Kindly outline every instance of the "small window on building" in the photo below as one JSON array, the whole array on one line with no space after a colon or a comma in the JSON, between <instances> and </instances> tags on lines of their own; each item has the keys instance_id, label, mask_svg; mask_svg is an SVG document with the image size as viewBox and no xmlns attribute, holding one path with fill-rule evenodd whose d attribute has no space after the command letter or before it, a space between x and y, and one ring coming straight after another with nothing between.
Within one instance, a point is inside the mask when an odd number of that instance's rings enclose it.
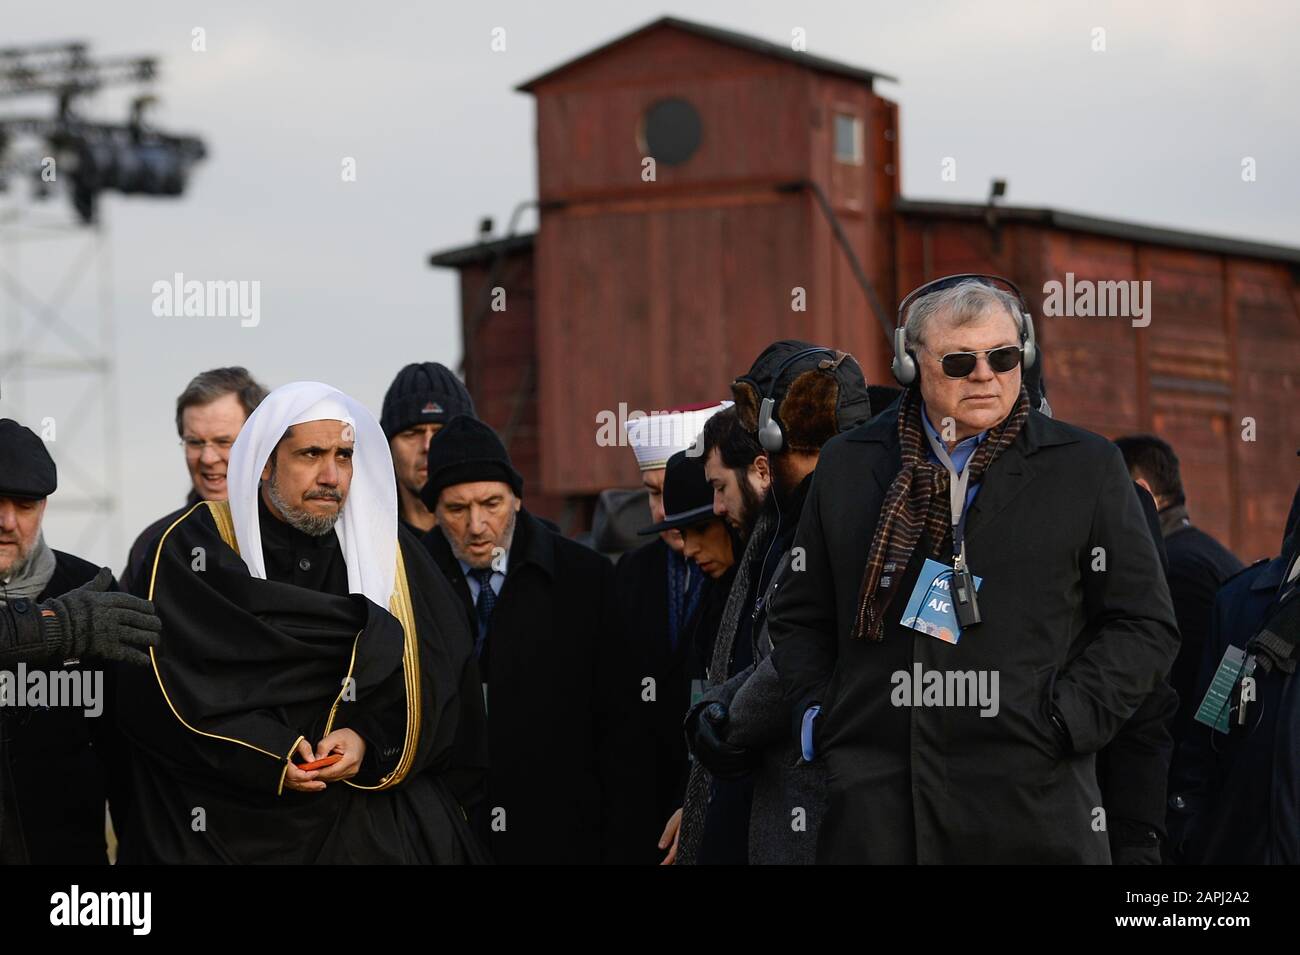
<instances>
[{"instance_id":1,"label":"small window on building","mask_svg":"<svg viewBox=\"0 0 1300 955\"><path fill-rule=\"evenodd\" d=\"M678 165L690 159L700 146L702 135L702 122L699 114L693 105L680 98L667 98L653 103L644 114L638 133L638 147L642 152L667 165Z\"/></svg>"},{"instance_id":2,"label":"small window on building","mask_svg":"<svg viewBox=\"0 0 1300 955\"><path fill-rule=\"evenodd\" d=\"M837 112L834 124L835 146L835 161L861 166L863 159L862 122L857 116Z\"/></svg>"}]
</instances>

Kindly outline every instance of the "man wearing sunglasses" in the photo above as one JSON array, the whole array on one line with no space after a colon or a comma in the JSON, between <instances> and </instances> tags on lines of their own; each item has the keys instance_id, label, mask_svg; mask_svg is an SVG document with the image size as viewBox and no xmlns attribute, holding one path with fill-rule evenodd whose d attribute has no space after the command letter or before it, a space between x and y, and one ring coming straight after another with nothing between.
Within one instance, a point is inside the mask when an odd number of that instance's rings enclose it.
<instances>
[{"instance_id":1,"label":"man wearing sunglasses","mask_svg":"<svg viewBox=\"0 0 1300 955\"><path fill-rule=\"evenodd\" d=\"M1021 371L1038 361L1033 329L1022 295L1007 281L985 276L955 276L921 287L900 305L894 370L904 392L884 413L825 444L795 540L807 563L775 596L769 616L775 658L804 758L827 761L828 805L819 840L818 861L889 863L1109 863L1111 859L1094 758L1163 678L1179 640L1166 583L1121 455L1110 441L1032 409ZM934 599L931 619L914 609L941 574L952 600Z\"/></svg>"}]
</instances>

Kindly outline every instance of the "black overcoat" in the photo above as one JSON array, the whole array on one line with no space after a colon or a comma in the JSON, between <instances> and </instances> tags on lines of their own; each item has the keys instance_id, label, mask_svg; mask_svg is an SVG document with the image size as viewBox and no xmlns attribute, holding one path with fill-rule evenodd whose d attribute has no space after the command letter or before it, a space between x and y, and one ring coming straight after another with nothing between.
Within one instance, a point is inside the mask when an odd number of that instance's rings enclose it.
<instances>
[{"instance_id":1,"label":"black overcoat","mask_svg":"<svg viewBox=\"0 0 1300 955\"><path fill-rule=\"evenodd\" d=\"M604 556L554 532L525 510L519 511L506 574L479 662L486 689L489 761L487 819L478 822L496 862L506 864L627 862L644 860L643 832L652 795L650 766L643 733L636 732L633 713L642 692L627 637L620 630L614 603L614 567ZM436 528L422 539L458 596L468 623L477 627L470 589L444 535Z\"/></svg>"},{"instance_id":2,"label":"black overcoat","mask_svg":"<svg viewBox=\"0 0 1300 955\"><path fill-rule=\"evenodd\" d=\"M794 544L807 560L804 571L790 574L770 610L774 660L795 720L812 701L824 706L815 735L818 757L827 762L828 806L819 841L818 861L903 863L1110 862L1106 833L1096 826L1102 804L1093 755L1111 739L1165 675L1179 643L1173 613L1157 555L1118 448L1104 438L1031 411L1022 432L989 468L967 519L967 554L973 574L984 579L978 596L984 622L951 645L898 624L920 569L919 552L908 567L880 641L852 638L864 570L882 502L901 463L895 405L869 422L830 440L822 452ZM895 706L895 674L910 675L918 664L926 671L998 675L997 715L983 717L979 706ZM1053 697L1068 727L1073 749L1068 752L1048 720L1048 701Z\"/></svg>"}]
</instances>

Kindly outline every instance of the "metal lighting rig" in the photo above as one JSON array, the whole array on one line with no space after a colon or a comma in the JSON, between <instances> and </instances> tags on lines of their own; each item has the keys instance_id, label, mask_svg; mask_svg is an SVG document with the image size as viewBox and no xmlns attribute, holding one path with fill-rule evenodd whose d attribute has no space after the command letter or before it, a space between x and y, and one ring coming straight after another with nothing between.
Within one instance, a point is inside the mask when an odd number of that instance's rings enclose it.
<instances>
[{"instance_id":1,"label":"metal lighting rig","mask_svg":"<svg viewBox=\"0 0 1300 955\"><path fill-rule=\"evenodd\" d=\"M121 480L121 430L117 396L111 244L99 197L105 193L173 197L183 194L192 166L206 154L203 142L195 137L165 133L146 124L144 112L155 100L149 91L157 75L157 62L151 57L91 57L84 42L0 47L0 106L11 100L46 101L44 111L11 115L0 111L0 417L15 417L42 436L59 466L60 487L45 523L59 522L58 535L78 553L102 563L118 562L124 552L119 507ZM93 121L78 110L82 100L105 87L139 86L123 123ZM59 191L68 194L75 216L40 212Z\"/></svg>"},{"instance_id":2,"label":"metal lighting rig","mask_svg":"<svg viewBox=\"0 0 1300 955\"><path fill-rule=\"evenodd\" d=\"M106 190L133 195L176 196L182 195L191 167L205 155L204 143L196 137L164 133L144 123L144 110L155 101L148 93L135 97L127 122L115 124L92 121L77 114L76 101L107 86L151 83L157 75L156 60L148 57L122 57L90 58L85 43L44 44L0 49L0 100L42 94L53 96L57 102L53 115L38 116L0 115L0 192L25 174L32 177L35 199L47 198L66 170L70 197L80 220L87 225L95 221L97 196Z\"/></svg>"}]
</instances>

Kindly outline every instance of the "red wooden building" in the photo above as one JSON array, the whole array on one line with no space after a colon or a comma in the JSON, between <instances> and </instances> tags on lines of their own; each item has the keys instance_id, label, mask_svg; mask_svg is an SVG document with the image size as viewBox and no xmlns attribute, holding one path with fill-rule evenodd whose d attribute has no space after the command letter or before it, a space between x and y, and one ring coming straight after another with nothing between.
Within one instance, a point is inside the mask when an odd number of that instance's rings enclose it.
<instances>
[{"instance_id":1,"label":"red wooden building","mask_svg":"<svg viewBox=\"0 0 1300 955\"><path fill-rule=\"evenodd\" d=\"M460 269L466 381L485 420L501 431L525 480L528 505L573 532L586 526L595 493L637 483L632 451L598 442L600 416L726 398L729 383L774 338L797 337L851 351L872 381L889 383L887 334L899 295L928 279L957 271L989 271L1016 280L1033 306L1051 403L1059 417L1111 436L1148 430L1168 439L1180 455L1193 519L1248 560L1276 552L1297 477L1300 442L1300 250L1117 222L1050 210L903 200L898 175L898 108L874 88L890 77L723 30L665 17L521 85L537 99L539 230L436 253L431 264ZM1151 280L1151 323L1137 328L1126 318L1043 317L1044 286L1069 272L1079 281Z\"/></svg>"}]
</instances>

